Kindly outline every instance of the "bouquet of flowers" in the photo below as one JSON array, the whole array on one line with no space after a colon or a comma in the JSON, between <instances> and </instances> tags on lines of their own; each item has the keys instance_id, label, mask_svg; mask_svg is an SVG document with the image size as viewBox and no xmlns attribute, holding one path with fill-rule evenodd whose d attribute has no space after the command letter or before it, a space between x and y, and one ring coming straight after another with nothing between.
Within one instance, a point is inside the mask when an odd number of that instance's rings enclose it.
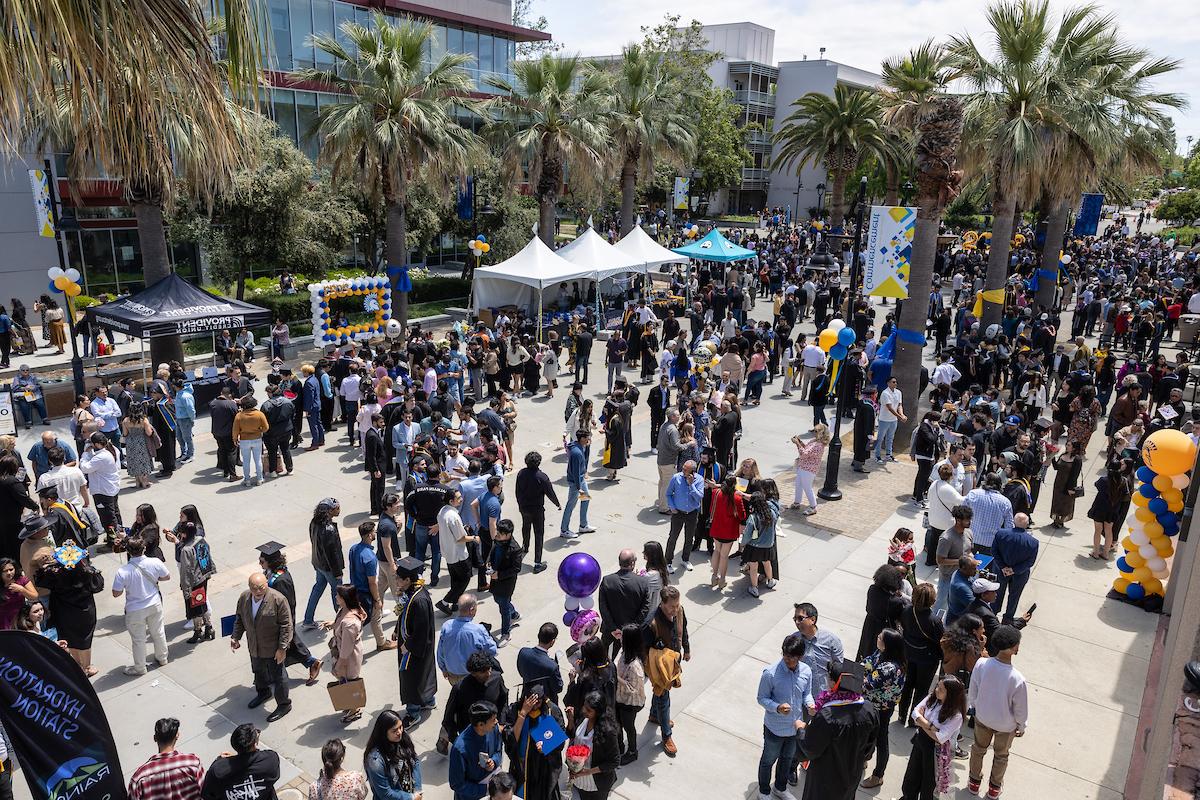
<instances>
[{"instance_id":1,"label":"bouquet of flowers","mask_svg":"<svg viewBox=\"0 0 1200 800\"><path fill-rule=\"evenodd\" d=\"M586 768L590 758L590 746L579 744L566 747L564 758L570 774L578 772ZM593 787L595 786L591 775L577 778L573 777L568 782L574 783L581 789L594 791L595 789L583 784L589 784Z\"/></svg>"}]
</instances>

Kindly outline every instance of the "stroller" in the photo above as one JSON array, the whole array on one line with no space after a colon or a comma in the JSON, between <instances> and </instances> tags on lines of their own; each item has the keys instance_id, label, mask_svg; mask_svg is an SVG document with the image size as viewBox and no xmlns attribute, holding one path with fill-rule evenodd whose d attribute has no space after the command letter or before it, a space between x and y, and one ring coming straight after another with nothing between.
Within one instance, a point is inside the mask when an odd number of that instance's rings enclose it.
<instances>
[{"instance_id":1,"label":"stroller","mask_svg":"<svg viewBox=\"0 0 1200 800\"><path fill-rule=\"evenodd\" d=\"M12 352L21 355L32 355L36 353L38 345L32 331L24 321L19 321L14 319L10 329L12 348Z\"/></svg>"}]
</instances>

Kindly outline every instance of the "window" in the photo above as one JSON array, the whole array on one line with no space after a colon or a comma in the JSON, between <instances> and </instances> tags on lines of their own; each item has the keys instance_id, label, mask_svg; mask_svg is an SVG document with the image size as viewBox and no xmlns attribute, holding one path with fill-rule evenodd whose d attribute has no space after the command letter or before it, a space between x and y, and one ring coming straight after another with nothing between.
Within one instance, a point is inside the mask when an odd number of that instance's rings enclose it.
<instances>
[{"instance_id":1,"label":"window","mask_svg":"<svg viewBox=\"0 0 1200 800\"><path fill-rule=\"evenodd\" d=\"M494 50L495 56L494 71L503 76L507 76L510 70L509 49L510 41L497 37L494 39L495 45Z\"/></svg>"},{"instance_id":2,"label":"window","mask_svg":"<svg viewBox=\"0 0 1200 800\"><path fill-rule=\"evenodd\" d=\"M76 269L82 274L86 272L85 267L82 261L82 254L79 239L79 233L76 231L64 231L63 235L66 247L66 254L69 266Z\"/></svg>"},{"instance_id":3,"label":"window","mask_svg":"<svg viewBox=\"0 0 1200 800\"><path fill-rule=\"evenodd\" d=\"M106 229L98 230L85 229L80 231L81 247L89 292L93 296L98 293L107 292L116 293L116 273L113 254L113 245L110 231Z\"/></svg>"},{"instance_id":4,"label":"window","mask_svg":"<svg viewBox=\"0 0 1200 800\"><path fill-rule=\"evenodd\" d=\"M467 64L468 68L473 69L478 67L479 58L478 54L479 44L479 34L474 31L463 31L462 52L472 57L473 63Z\"/></svg>"},{"instance_id":5,"label":"window","mask_svg":"<svg viewBox=\"0 0 1200 800\"><path fill-rule=\"evenodd\" d=\"M198 245L193 242L184 242L171 246L171 254L176 273L186 279L193 281L197 279Z\"/></svg>"},{"instance_id":6,"label":"window","mask_svg":"<svg viewBox=\"0 0 1200 800\"><path fill-rule=\"evenodd\" d=\"M354 20L360 25L367 27L371 27L371 14L369 10L359 7L355 7L354 12Z\"/></svg>"},{"instance_id":7,"label":"window","mask_svg":"<svg viewBox=\"0 0 1200 800\"><path fill-rule=\"evenodd\" d=\"M463 53L463 30L459 28L446 27L446 51L450 53Z\"/></svg>"},{"instance_id":8,"label":"window","mask_svg":"<svg viewBox=\"0 0 1200 800\"><path fill-rule=\"evenodd\" d=\"M436 63L446 54L447 48L447 30L445 25L434 25L432 35L430 39L430 59L431 63Z\"/></svg>"},{"instance_id":9,"label":"window","mask_svg":"<svg viewBox=\"0 0 1200 800\"><path fill-rule=\"evenodd\" d=\"M317 93L295 91L297 124L300 148L312 159L316 160L319 149L319 137L310 134L317 121Z\"/></svg>"},{"instance_id":10,"label":"window","mask_svg":"<svg viewBox=\"0 0 1200 800\"><path fill-rule=\"evenodd\" d=\"M487 34L479 34L479 52L477 66L479 70L481 80L487 76L487 74L493 71L495 60L493 56L494 41L492 36Z\"/></svg>"},{"instance_id":11,"label":"window","mask_svg":"<svg viewBox=\"0 0 1200 800\"><path fill-rule=\"evenodd\" d=\"M292 55L288 0L269 0L269 11L274 68L284 71L289 71L292 67Z\"/></svg>"},{"instance_id":12,"label":"window","mask_svg":"<svg viewBox=\"0 0 1200 800\"><path fill-rule=\"evenodd\" d=\"M140 241L137 229L113 229L111 233L119 288L125 291L129 291L132 284L142 282L144 276L142 256L140 250Z\"/></svg>"},{"instance_id":13,"label":"window","mask_svg":"<svg viewBox=\"0 0 1200 800\"><path fill-rule=\"evenodd\" d=\"M332 0L312 0L313 29L316 34L329 35L334 34L334 16ZM324 69L331 69L334 62L333 56L315 47L315 59L318 67Z\"/></svg>"},{"instance_id":14,"label":"window","mask_svg":"<svg viewBox=\"0 0 1200 800\"><path fill-rule=\"evenodd\" d=\"M297 120L295 106L294 92L290 90L274 89L273 94L273 100L275 119L281 130L282 135L291 138L295 143L298 139L297 130Z\"/></svg>"},{"instance_id":15,"label":"window","mask_svg":"<svg viewBox=\"0 0 1200 800\"><path fill-rule=\"evenodd\" d=\"M315 64L313 50L309 38L313 31L311 0L290 0L291 18L292 53L294 67L298 69L305 68L312 68Z\"/></svg>"}]
</instances>

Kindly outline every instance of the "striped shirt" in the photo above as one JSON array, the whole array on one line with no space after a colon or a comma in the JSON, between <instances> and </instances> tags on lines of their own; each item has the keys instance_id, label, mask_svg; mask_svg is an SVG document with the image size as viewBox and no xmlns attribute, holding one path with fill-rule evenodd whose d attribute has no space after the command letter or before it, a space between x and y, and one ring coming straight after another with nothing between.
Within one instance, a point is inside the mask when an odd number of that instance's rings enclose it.
<instances>
[{"instance_id":1,"label":"striped shirt","mask_svg":"<svg viewBox=\"0 0 1200 800\"><path fill-rule=\"evenodd\" d=\"M131 800L200 800L204 769L198 757L193 754L172 751L152 756L132 774L128 787L128 793Z\"/></svg>"}]
</instances>

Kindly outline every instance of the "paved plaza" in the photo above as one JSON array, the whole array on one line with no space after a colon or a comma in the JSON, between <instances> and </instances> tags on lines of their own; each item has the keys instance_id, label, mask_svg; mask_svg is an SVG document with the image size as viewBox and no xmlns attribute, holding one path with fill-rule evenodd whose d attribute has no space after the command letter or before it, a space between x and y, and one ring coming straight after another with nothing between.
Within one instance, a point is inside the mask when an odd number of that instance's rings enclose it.
<instances>
[{"instance_id":1,"label":"paved plaza","mask_svg":"<svg viewBox=\"0 0 1200 800\"><path fill-rule=\"evenodd\" d=\"M805 600L818 606L822 625L838 634L852 655L863 619L865 594L874 570L885 561L887 540L899 525L919 530L921 512L908 502L915 468L904 459L865 476L846 471L840 481L846 497L809 518L786 510L778 546L782 575L778 587L752 599L740 575L722 594L708 588L708 568L699 557L695 571L677 573L690 624L693 658L685 666L682 688L672 692L678 758L666 758L643 710L638 762L621 769L614 796L634 800L671 794L682 797L739 798L752 797L763 724L755 692L761 668L777 660L781 641L793 629L791 604ZM1006 797L1117 798L1122 793L1157 617L1105 597L1116 568L1087 558L1092 535L1084 498L1067 530L1038 529L1041 552L1023 601L1040 605L1015 662L1031 684L1029 733L1014 746L1005 792ZM286 759L281 784L301 786L319 769L319 748L329 737L343 737L351 751L346 763L357 764L375 711L399 705L396 653L375 653L369 635L364 642L368 713L350 726L342 726L322 686L305 687L301 668L292 668L293 713L274 723L264 721L274 703L250 711L250 668L244 652L231 652L226 639L188 646L182 596L172 585L164 592L171 663L134 679L120 672L131 660L120 604L107 590L98 596L99 620L93 659L101 673L94 682L110 718L126 776L152 752L153 720L171 714L183 720L181 749L195 751L206 763L227 748L233 726L250 720L264 728L263 742ZM120 501L127 520L140 502L152 503L166 525L186 502L199 506L219 572L209 585L214 616L229 614L257 563L256 544L273 539L285 544L302 608L312 582L307 527L316 500L329 495L341 500L343 544L357 542L355 525L367 518L368 486L361 462L341 439L317 452L297 452L295 474L252 488L223 481L215 468L214 442L205 432L197 438L198 459L146 490L125 489ZM666 536L668 518L653 511L656 471L649 450L648 413L643 402L635 414L633 458L617 484L594 480L591 522L599 531L568 542L549 533L547 572L534 576L527 565L514 597L523 619L500 658L510 687L519 682L514 664L519 648L533 643L539 623L562 617L562 594L553 576L561 556L576 549L593 553L607 573L616 569L616 551ZM811 408L776 396L776 382L761 407L747 409L739 456L757 458L763 475L778 477L785 504L791 500L792 435L810 429ZM566 458L559 448L565 388L553 400L521 399L515 451L540 450L561 496ZM422 762L426 798L449 798L446 759L433 751L441 711L412 731ZM859 792L860 797L897 797L912 732L892 724L892 757L883 788ZM1098 435L1082 482L1090 491L1100 460ZM326 654L326 632L299 633L318 656ZM485 595L479 620L499 625L498 606ZM110 579L123 557L104 553L95 562ZM965 797L965 761L955 761L956 797ZM324 597L317 617L332 620L333 611ZM510 487L505 516L516 516ZM444 681L439 683L439 705L449 693ZM18 797L28 796L23 781L17 781ZM1035 522L1049 522L1043 507Z\"/></svg>"}]
</instances>

